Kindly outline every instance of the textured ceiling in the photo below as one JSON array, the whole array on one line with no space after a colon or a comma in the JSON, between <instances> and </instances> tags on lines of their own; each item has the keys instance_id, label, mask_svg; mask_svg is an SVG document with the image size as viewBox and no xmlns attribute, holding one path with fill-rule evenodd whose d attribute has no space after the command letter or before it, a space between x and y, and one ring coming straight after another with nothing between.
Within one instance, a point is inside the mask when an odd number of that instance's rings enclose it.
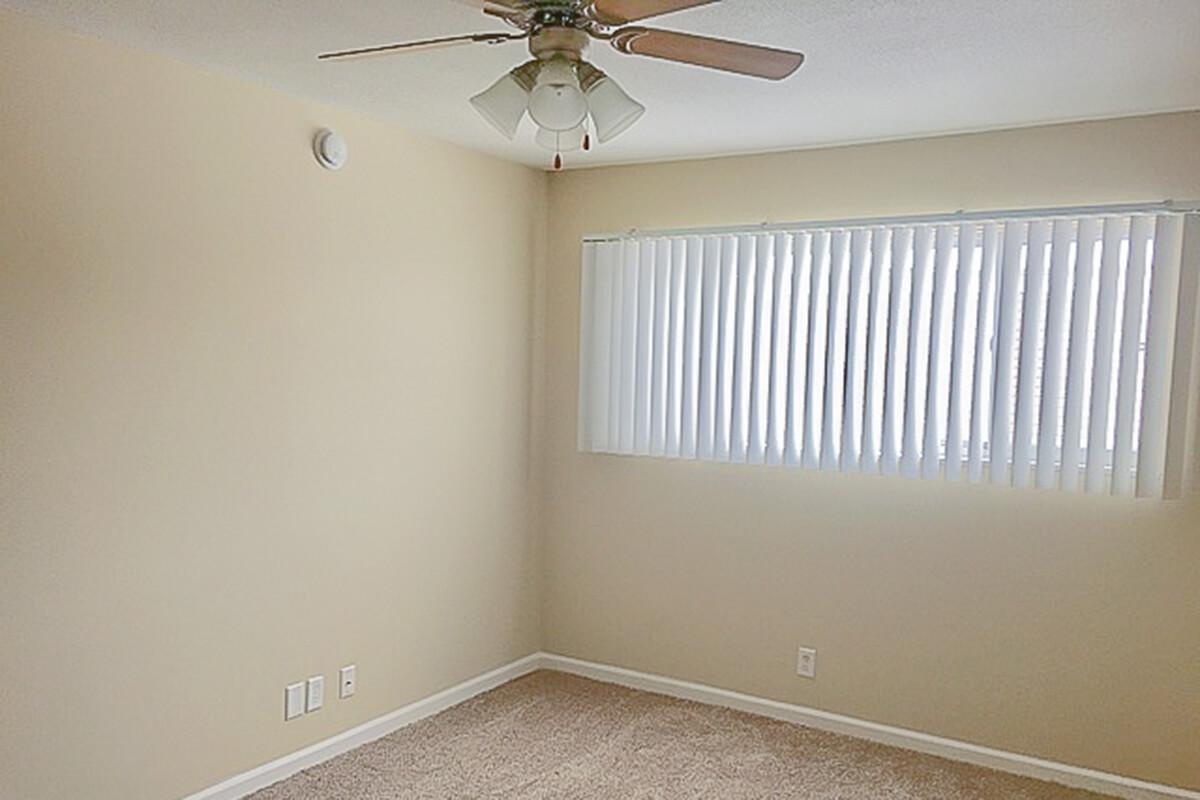
<instances>
[{"instance_id":1,"label":"textured ceiling","mask_svg":"<svg viewBox=\"0 0 1200 800\"><path fill-rule=\"evenodd\" d=\"M792 79L779 84L617 54L601 43L593 44L590 57L650 109L638 125L611 144L570 160L576 166L786 149L1200 107L1200 0L726 0L712 5L660 18L657 25L803 50L809 61ZM507 142L476 116L466 99L527 56L523 44L478 46L340 63L316 63L319 51L431 36L504 29L471 8L446 0L0 0L0 6L32 14L87 34L148 50L315 99L389 118L409 128L510 159L545 166L549 155L535 146L527 122L514 143Z\"/></svg>"}]
</instances>

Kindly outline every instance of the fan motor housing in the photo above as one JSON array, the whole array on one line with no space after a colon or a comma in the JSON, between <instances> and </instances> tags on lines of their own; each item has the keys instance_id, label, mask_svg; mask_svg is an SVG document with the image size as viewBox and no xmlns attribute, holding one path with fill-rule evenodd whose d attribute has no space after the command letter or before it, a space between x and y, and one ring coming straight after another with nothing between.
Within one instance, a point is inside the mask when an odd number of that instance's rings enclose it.
<instances>
[{"instance_id":1,"label":"fan motor housing","mask_svg":"<svg viewBox=\"0 0 1200 800\"><path fill-rule=\"evenodd\" d=\"M529 48L532 55L539 60L562 57L575 61L580 61L590 42L589 34L585 31L574 27L553 26L540 28L530 37Z\"/></svg>"}]
</instances>

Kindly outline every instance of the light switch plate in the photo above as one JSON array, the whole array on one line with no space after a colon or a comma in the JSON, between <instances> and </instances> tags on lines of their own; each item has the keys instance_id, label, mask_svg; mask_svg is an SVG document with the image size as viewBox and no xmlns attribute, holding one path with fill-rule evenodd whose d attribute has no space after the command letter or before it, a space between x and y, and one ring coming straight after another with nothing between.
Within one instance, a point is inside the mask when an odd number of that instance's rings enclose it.
<instances>
[{"instance_id":1,"label":"light switch plate","mask_svg":"<svg viewBox=\"0 0 1200 800\"><path fill-rule=\"evenodd\" d=\"M354 695L356 688L356 665L349 665L342 668L339 672L339 698L346 699Z\"/></svg>"},{"instance_id":2,"label":"light switch plate","mask_svg":"<svg viewBox=\"0 0 1200 800\"><path fill-rule=\"evenodd\" d=\"M285 722L302 716L305 712L305 684L301 682L289 685L285 688Z\"/></svg>"},{"instance_id":3,"label":"light switch plate","mask_svg":"<svg viewBox=\"0 0 1200 800\"><path fill-rule=\"evenodd\" d=\"M806 678L815 679L817 651L815 649L801 646L798 650L797 671L798 675Z\"/></svg>"},{"instance_id":4,"label":"light switch plate","mask_svg":"<svg viewBox=\"0 0 1200 800\"><path fill-rule=\"evenodd\" d=\"M311 713L318 710L323 706L324 692L324 680L323 676L314 676L307 679L307 695L306 712Z\"/></svg>"}]
</instances>

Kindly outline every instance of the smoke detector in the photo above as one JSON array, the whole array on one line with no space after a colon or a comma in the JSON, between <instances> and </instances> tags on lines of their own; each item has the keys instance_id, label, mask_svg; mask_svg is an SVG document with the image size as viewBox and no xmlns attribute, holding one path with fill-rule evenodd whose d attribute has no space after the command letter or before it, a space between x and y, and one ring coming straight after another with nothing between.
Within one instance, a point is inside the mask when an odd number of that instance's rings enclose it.
<instances>
[{"instance_id":1,"label":"smoke detector","mask_svg":"<svg viewBox=\"0 0 1200 800\"><path fill-rule=\"evenodd\" d=\"M323 129L314 137L313 146L314 155L321 166L330 170L340 170L344 165L348 156L346 141L331 130Z\"/></svg>"}]
</instances>

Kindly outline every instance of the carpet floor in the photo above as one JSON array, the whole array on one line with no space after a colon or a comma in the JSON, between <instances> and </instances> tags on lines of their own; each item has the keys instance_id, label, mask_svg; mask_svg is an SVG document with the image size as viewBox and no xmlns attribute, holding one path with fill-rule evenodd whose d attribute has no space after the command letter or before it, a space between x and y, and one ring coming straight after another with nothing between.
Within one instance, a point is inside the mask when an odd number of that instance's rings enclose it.
<instances>
[{"instance_id":1,"label":"carpet floor","mask_svg":"<svg viewBox=\"0 0 1200 800\"><path fill-rule=\"evenodd\" d=\"M752 798L803 798L807 800L1083 800L1102 796L752 715L628 689L545 670L526 676L251 795L252 800L393 800L425 798L640 799L706 798L737 800Z\"/></svg>"}]
</instances>

